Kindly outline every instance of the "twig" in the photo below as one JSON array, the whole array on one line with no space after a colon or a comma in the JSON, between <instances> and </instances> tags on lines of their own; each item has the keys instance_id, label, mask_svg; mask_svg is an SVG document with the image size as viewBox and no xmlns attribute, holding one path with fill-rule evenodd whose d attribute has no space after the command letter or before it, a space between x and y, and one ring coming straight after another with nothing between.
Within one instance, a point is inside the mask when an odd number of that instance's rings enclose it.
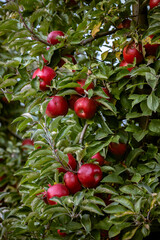
<instances>
[{"instance_id":1,"label":"twig","mask_svg":"<svg viewBox=\"0 0 160 240\"><path fill-rule=\"evenodd\" d=\"M7 129L12 135L20 140L22 140L22 137L14 132L8 128Z\"/></svg>"},{"instance_id":2,"label":"twig","mask_svg":"<svg viewBox=\"0 0 160 240\"><path fill-rule=\"evenodd\" d=\"M83 143L83 139L88 126L88 125L89 124L85 123L84 127L81 133L79 141L79 144L82 144Z\"/></svg>"}]
</instances>

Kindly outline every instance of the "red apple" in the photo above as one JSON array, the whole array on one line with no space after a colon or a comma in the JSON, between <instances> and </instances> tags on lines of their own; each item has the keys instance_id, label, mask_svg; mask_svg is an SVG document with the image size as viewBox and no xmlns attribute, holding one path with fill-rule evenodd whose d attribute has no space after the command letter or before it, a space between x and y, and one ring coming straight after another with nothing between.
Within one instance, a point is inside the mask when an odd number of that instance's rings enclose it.
<instances>
[{"instance_id":1,"label":"red apple","mask_svg":"<svg viewBox=\"0 0 160 240\"><path fill-rule=\"evenodd\" d=\"M66 186L69 190L71 194L75 194L76 192L80 191L82 187L81 188L81 184L78 179L77 175L72 172L66 172L64 176L64 181Z\"/></svg>"},{"instance_id":2,"label":"red apple","mask_svg":"<svg viewBox=\"0 0 160 240\"><path fill-rule=\"evenodd\" d=\"M24 139L22 142L22 146L27 145L32 145L33 146L34 145L34 141L30 139Z\"/></svg>"},{"instance_id":3,"label":"red apple","mask_svg":"<svg viewBox=\"0 0 160 240\"><path fill-rule=\"evenodd\" d=\"M65 232L61 232L60 228L59 230L58 228L57 232L60 236L65 237L67 234Z\"/></svg>"},{"instance_id":4,"label":"red apple","mask_svg":"<svg viewBox=\"0 0 160 240\"><path fill-rule=\"evenodd\" d=\"M130 28L131 20L129 19L125 19L122 21L123 22L119 24L117 28L119 29L123 29L124 28L129 29Z\"/></svg>"},{"instance_id":5,"label":"red apple","mask_svg":"<svg viewBox=\"0 0 160 240\"><path fill-rule=\"evenodd\" d=\"M40 90L43 91L49 90L49 87L47 87L48 83L47 85L44 81L40 81Z\"/></svg>"},{"instance_id":6,"label":"red apple","mask_svg":"<svg viewBox=\"0 0 160 240\"><path fill-rule=\"evenodd\" d=\"M78 95L71 95L68 101L69 107L70 108L73 110L74 110L74 105L76 101L80 98Z\"/></svg>"},{"instance_id":7,"label":"red apple","mask_svg":"<svg viewBox=\"0 0 160 240\"><path fill-rule=\"evenodd\" d=\"M65 116L67 114L68 110L68 104L65 98L61 96L53 96L49 103L48 104L46 109L46 113L49 117L54 118L58 116Z\"/></svg>"},{"instance_id":8,"label":"red apple","mask_svg":"<svg viewBox=\"0 0 160 240\"><path fill-rule=\"evenodd\" d=\"M106 100L108 100L110 102L112 98L112 97L108 89L106 88L102 88L102 90L106 93L107 97ZM100 96L93 96L93 98L95 101L97 106L103 105L99 102L95 100L97 100L103 98Z\"/></svg>"},{"instance_id":9,"label":"red apple","mask_svg":"<svg viewBox=\"0 0 160 240\"><path fill-rule=\"evenodd\" d=\"M75 170L77 166L77 163L75 159L72 155L73 154L68 153L67 155L69 160L67 166L71 168L73 170ZM67 171L62 167L58 168L57 168L60 174L61 171L62 172L66 173Z\"/></svg>"},{"instance_id":10,"label":"red apple","mask_svg":"<svg viewBox=\"0 0 160 240\"><path fill-rule=\"evenodd\" d=\"M120 64L119 66L122 67L124 67L128 65L130 63L128 63L123 59ZM131 68L127 68L127 69L129 72L133 69L135 68L133 67L129 67Z\"/></svg>"},{"instance_id":11,"label":"red apple","mask_svg":"<svg viewBox=\"0 0 160 240\"><path fill-rule=\"evenodd\" d=\"M150 9L151 9L159 5L160 4L160 0L150 0L149 5L150 5Z\"/></svg>"},{"instance_id":12,"label":"red apple","mask_svg":"<svg viewBox=\"0 0 160 240\"><path fill-rule=\"evenodd\" d=\"M47 191L44 191L44 192L36 194L38 197L38 195L42 195L42 198L41 199L47 204L48 204L47 195Z\"/></svg>"},{"instance_id":13,"label":"red apple","mask_svg":"<svg viewBox=\"0 0 160 240\"><path fill-rule=\"evenodd\" d=\"M41 81L42 80L48 85L52 84L51 83L51 81L56 75L55 71L51 68L47 66L44 66L42 70L41 70L38 68L33 74L32 79L34 79L37 75Z\"/></svg>"},{"instance_id":14,"label":"red apple","mask_svg":"<svg viewBox=\"0 0 160 240\"><path fill-rule=\"evenodd\" d=\"M145 50L146 52L146 56L151 56L149 55L153 56L157 56L156 55L157 50L160 45L160 44L152 44L148 43L144 45ZM154 36L155 35L152 35L148 36L152 39Z\"/></svg>"},{"instance_id":15,"label":"red apple","mask_svg":"<svg viewBox=\"0 0 160 240\"><path fill-rule=\"evenodd\" d=\"M80 79L82 80L78 80L77 83L81 86L79 87L75 87L75 89L78 93L82 95L85 94L83 87L85 84L86 80L84 79ZM94 89L94 84L92 81L88 87L87 87L86 91L88 91L90 89Z\"/></svg>"},{"instance_id":16,"label":"red apple","mask_svg":"<svg viewBox=\"0 0 160 240\"><path fill-rule=\"evenodd\" d=\"M92 98L90 99L86 97L82 98L80 98L75 102L74 106L74 110L78 117L86 119L90 119L95 115L96 111L96 103Z\"/></svg>"},{"instance_id":17,"label":"red apple","mask_svg":"<svg viewBox=\"0 0 160 240\"><path fill-rule=\"evenodd\" d=\"M74 56L67 54L63 57L66 58L72 61L73 64L76 64L77 63L74 57ZM66 63L65 60L61 59L60 58L60 62L58 64L59 67L61 67Z\"/></svg>"},{"instance_id":18,"label":"red apple","mask_svg":"<svg viewBox=\"0 0 160 240\"><path fill-rule=\"evenodd\" d=\"M117 143L111 142L109 145L109 150L112 154L121 156L125 153L127 149L127 145L123 143Z\"/></svg>"},{"instance_id":19,"label":"red apple","mask_svg":"<svg viewBox=\"0 0 160 240\"><path fill-rule=\"evenodd\" d=\"M57 37L61 37L62 36L63 38L64 34L62 31L53 31L49 33L47 38L47 42L53 45L57 45L55 44L59 43L61 42L57 39Z\"/></svg>"},{"instance_id":20,"label":"red apple","mask_svg":"<svg viewBox=\"0 0 160 240\"><path fill-rule=\"evenodd\" d=\"M101 154L99 152L97 153L93 156L92 155L91 159L95 159L95 161L99 163L100 166L104 165L104 162L105 160L103 156L101 156Z\"/></svg>"},{"instance_id":21,"label":"red apple","mask_svg":"<svg viewBox=\"0 0 160 240\"><path fill-rule=\"evenodd\" d=\"M128 63L132 63L134 62L134 58L136 58L136 64L140 64L143 61L142 46L140 43L137 45L136 46L135 42L130 43L129 45L125 46L123 50L123 54L124 60Z\"/></svg>"},{"instance_id":22,"label":"red apple","mask_svg":"<svg viewBox=\"0 0 160 240\"><path fill-rule=\"evenodd\" d=\"M55 201L49 200L53 197L59 197L59 198L63 196L67 196L69 195L69 191L66 186L60 183L58 183L54 185L49 187L49 189L47 191L47 200L49 205L53 205L58 204Z\"/></svg>"},{"instance_id":23,"label":"red apple","mask_svg":"<svg viewBox=\"0 0 160 240\"><path fill-rule=\"evenodd\" d=\"M93 188L97 187L97 186L101 180L102 178L102 172L99 166L95 164L91 163L85 164L84 164L79 168L78 173L78 178L82 185L87 188Z\"/></svg>"}]
</instances>

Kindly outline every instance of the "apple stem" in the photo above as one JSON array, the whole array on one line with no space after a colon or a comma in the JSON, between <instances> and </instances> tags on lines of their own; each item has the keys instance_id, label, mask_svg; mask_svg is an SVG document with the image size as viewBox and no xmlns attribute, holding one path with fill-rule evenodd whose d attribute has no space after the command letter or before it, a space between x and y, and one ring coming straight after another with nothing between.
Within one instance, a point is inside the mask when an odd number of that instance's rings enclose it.
<instances>
[{"instance_id":1,"label":"apple stem","mask_svg":"<svg viewBox=\"0 0 160 240\"><path fill-rule=\"evenodd\" d=\"M88 125L89 124L85 123L84 127L81 133L79 141L79 144L82 144L83 143L83 139L88 126Z\"/></svg>"}]
</instances>

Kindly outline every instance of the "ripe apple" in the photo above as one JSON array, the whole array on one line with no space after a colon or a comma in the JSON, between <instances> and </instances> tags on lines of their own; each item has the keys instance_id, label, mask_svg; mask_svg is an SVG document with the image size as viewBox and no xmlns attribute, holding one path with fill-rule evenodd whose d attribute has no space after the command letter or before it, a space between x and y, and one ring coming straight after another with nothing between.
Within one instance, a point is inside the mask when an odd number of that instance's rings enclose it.
<instances>
[{"instance_id":1,"label":"ripe apple","mask_svg":"<svg viewBox=\"0 0 160 240\"><path fill-rule=\"evenodd\" d=\"M72 94L68 100L68 101L69 109L70 107L73 111L74 109L74 105L76 101L80 98L78 95L73 94L73 96Z\"/></svg>"},{"instance_id":2,"label":"ripe apple","mask_svg":"<svg viewBox=\"0 0 160 240\"><path fill-rule=\"evenodd\" d=\"M44 192L36 194L38 197L38 195L42 195L42 200L47 204L49 204L47 198L47 191L44 191Z\"/></svg>"},{"instance_id":3,"label":"ripe apple","mask_svg":"<svg viewBox=\"0 0 160 240\"><path fill-rule=\"evenodd\" d=\"M111 142L109 145L109 150L112 154L121 156L125 153L127 149L127 145L123 143L117 143Z\"/></svg>"},{"instance_id":4,"label":"ripe apple","mask_svg":"<svg viewBox=\"0 0 160 240\"><path fill-rule=\"evenodd\" d=\"M72 172L66 172L64 176L64 181L66 186L69 190L71 194L75 194L76 192L80 191L82 187L81 188L81 184L78 179L78 176Z\"/></svg>"},{"instance_id":5,"label":"ripe apple","mask_svg":"<svg viewBox=\"0 0 160 240\"><path fill-rule=\"evenodd\" d=\"M76 170L77 164L77 163L75 159L72 154L68 153L67 155L69 160L67 166L69 166L72 170ZM58 168L57 168L60 174L62 172L66 173L67 171L62 167Z\"/></svg>"},{"instance_id":6,"label":"ripe apple","mask_svg":"<svg viewBox=\"0 0 160 240\"><path fill-rule=\"evenodd\" d=\"M74 106L74 110L78 117L86 119L90 119L95 115L96 111L96 103L92 98L90 99L86 97L82 98L80 98L75 102Z\"/></svg>"},{"instance_id":7,"label":"ripe apple","mask_svg":"<svg viewBox=\"0 0 160 240\"><path fill-rule=\"evenodd\" d=\"M47 191L47 200L49 205L53 205L58 204L55 201L49 200L53 197L58 197L67 196L69 195L69 191L67 187L64 185L60 183L58 183L54 185L49 187Z\"/></svg>"},{"instance_id":8,"label":"ripe apple","mask_svg":"<svg viewBox=\"0 0 160 240\"><path fill-rule=\"evenodd\" d=\"M97 186L101 180L102 178L102 173L101 169L98 165L91 163L88 163L84 164L79 168L78 173L78 178L82 185L87 188L92 188L93 186L93 188L97 187Z\"/></svg>"},{"instance_id":9,"label":"ripe apple","mask_svg":"<svg viewBox=\"0 0 160 240\"><path fill-rule=\"evenodd\" d=\"M57 232L60 236L65 237L67 234L65 232L61 232L60 228L59 230L58 228Z\"/></svg>"},{"instance_id":10,"label":"ripe apple","mask_svg":"<svg viewBox=\"0 0 160 240\"><path fill-rule=\"evenodd\" d=\"M49 90L49 86L48 88L47 85L44 81L40 81L40 90L43 91Z\"/></svg>"},{"instance_id":11,"label":"ripe apple","mask_svg":"<svg viewBox=\"0 0 160 240\"><path fill-rule=\"evenodd\" d=\"M105 92L107 96L106 100L108 100L110 102L112 98L112 97L108 89L107 88L102 88L102 89L104 92L104 94ZM97 100L103 98L100 96L93 96L93 98L95 101L97 106L103 105L99 102L95 100Z\"/></svg>"},{"instance_id":12,"label":"ripe apple","mask_svg":"<svg viewBox=\"0 0 160 240\"><path fill-rule=\"evenodd\" d=\"M119 66L122 67L126 66L130 63L128 63L123 59L120 64ZM133 69L135 68L133 67L129 67L131 68L127 68L127 69L129 72Z\"/></svg>"},{"instance_id":13,"label":"ripe apple","mask_svg":"<svg viewBox=\"0 0 160 240\"><path fill-rule=\"evenodd\" d=\"M57 45L55 44L60 43L60 41L56 38L59 37L64 36L64 33L61 31L53 31L49 33L47 38L47 42L53 45Z\"/></svg>"},{"instance_id":14,"label":"ripe apple","mask_svg":"<svg viewBox=\"0 0 160 240\"><path fill-rule=\"evenodd\" d=\"M123 29L124 28L129 29L130 28L131 20L129 19L124 19L118 26L117 28L119 29Z\"/></svg>"},{"instance_id":15,"label":"ripe apple","mask_svg":"<svg viewBox=\"0 0 160 240\"><path fill-rule=\"evenodd\" d=\"M35 71L33 74L32 79L33 79L37 76L39 77L40 81L44 81L46 84L47 85L51 86L49 85L51 85L51 81L56 75L55 71L51 68L47 66L44 66L42 70L39 69L39 68L36 70ZM43 84L42 84L43 86L45 85Z\"/></svg>"},{"instance_id":16,"label":"ripe apple","mask_svg":"<svg viewBox=\"0 0 160 240\"><path fill-rule=\"evenodd\" d=\"M149 55L153 56L157 56L156 55L157 50L160 45L160 44L152 44L148 43L144 45L145 50L146 52L146 56L151 56ZM155 35L152 35L148 36L152 39L154 36Z\"/></svg>"},{"instance_id":17,"label":"ripe apple","mask_svg":"<svg viewBox=\"0 0 160 240\"><path fill-rule=\"evenodd\" d=\"M132 63L134 62L134 58L136 58L136 64L140 64L143 61L142 46L140 43L137 45L136 46L135 42L130 43L129 45L125 46L123 50L123 54L124 60L128 63Z\"/></svg>"},{"instance_id":18,"label":"ripe apple","mask_svg":"<svg viewBox=\"0 0 160 240\"><path fill-rule=\"evenodd\" d=\"M150 5L150 9L151 9L159 5L160 4L160 0L150 0L149 5Z\"/></svg>"},{"instance_id":19,"label":"ripe apple","mask_svg":"<svg viewBox=\"0 0 160 240\"><path fill-rule=\"evenodd\" d=\"M82 80L78 80L77 83L81 86L79 87L75 87L75 89L78 93L82 95L85 94L83 87L85 85L86 79L80 79ZM94 89L94 84L92 81L88 87L87 87L86 91L88 91L90 89Z\"/></svg>"},{"instance_id":20,"label":"ripe apple","mask_svg":"<svg viewBox=\"0 0 160 240\"><path fill-rule=\"evenodd\" d=\"M99 152L97 153L93 156L92 155L91 159L95 159L95 161L99 163L100 166L104 165L104 162L105 160L103 156L101 156L101 154Z\"/></svg>"},{"instance_id":21,"label":"ripe apple","mask_svg":"<svg viewBox=\"0 0 160 240\"><path fill-rule=\"evenodd\" d=\"M61 96L53 96L49 103L48 104L46 109L46 113L49 117L54 118L58 116L65 116L67 114L68 110L68 104L65 98Z\"/></svg>"},{"instance_id":22,"label":"ripe apple","mask_svg":"<svg viewBox=\"0 0 160 240\"><path fill-rule=\"evenodd\" d=\"M24 139L22 142L22 146L28 145L32 145L33 146L34 145L34 141L30 139Z\"/></svg>"},{"instance_id":23,"label":"ripe apple","mask_svg":"<svg viewBox=\"0 0 160 240\"><path fill-rule=\"evenodd\" d=\"M74 56L67 54L63 57L66 58L72 61L73 64L76 64L77 63L74 57ZM61 59L60 58L60 62L58 64L59 67L61 67L67 62L65 60Z\"/></svg>"}]
</instances>

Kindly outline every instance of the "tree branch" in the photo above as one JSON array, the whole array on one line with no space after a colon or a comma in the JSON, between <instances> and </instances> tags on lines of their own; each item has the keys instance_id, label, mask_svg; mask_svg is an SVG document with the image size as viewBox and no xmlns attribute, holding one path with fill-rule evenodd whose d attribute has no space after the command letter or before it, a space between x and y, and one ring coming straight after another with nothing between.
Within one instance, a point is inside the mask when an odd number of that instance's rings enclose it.
<instances>
[{"instance_id":1,"label":"tree branch","mask_svg":"<svg viewBox=\"0 0 160 240\"><path fill-rule=\"evenodd\" d=\"M15 137L22 141L22 137L14 132L8 128L6 129Z\"/></svg>"},{"instance_id":2,"label":"tree branch","mask_svg":"<svg viewBox=\"0 0 160 240\"><path fill-rule=\"evenodd\" d=\"M88 125L89 124L85 123L84 127L81 133L79 141L79 144L82 144L83 143L83 139L88 126Z\"/></svg>"}]
</instances>

